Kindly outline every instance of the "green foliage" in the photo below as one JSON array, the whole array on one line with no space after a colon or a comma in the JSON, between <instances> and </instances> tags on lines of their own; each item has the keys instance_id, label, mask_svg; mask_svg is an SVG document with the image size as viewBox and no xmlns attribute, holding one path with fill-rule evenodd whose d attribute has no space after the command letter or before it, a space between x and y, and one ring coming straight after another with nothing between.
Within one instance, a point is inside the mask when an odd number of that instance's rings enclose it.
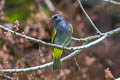
<instances>
[{"instance_id":1,"label":"green foliage","mask_svg":"<svg viewBox=\"0 0 120 80\"><path fill-rule=\"evenodd\" d=\"M35 2L32 0L6 0L6 9L7 9L5 13L5 16L8 17L8 21L13 23L15 20L19 20L19 21L23 22L28 19L31 19L31 15L30 17L31 13L37 12L35 11L36 10L32 11L28 8L31 6L34 6L35 8Z\"/></svg>"},{"instance_id":2,"label":"green foliage","mask_svg":"<svg viewBox=\"0 0 120 80\"><path fill-rule=\"evenodd\" d=\"M1 49L4 43L3 41L0 41L0 47Z\"/></svg>"},{"instance_id":3,"label":"green foliage","mask_svg":"<svg viewBox=\"0 0 120 80\"><path fill-rule=\"evenodd\" d=\"M50 12L48 8L47 8L45 3L41 3L41 7L44 13L49 14Z\"/></svg>"},{"instance_id":4,"label":"green foliage","mask_svg":"<svg viewBox=\"0 0 120 80\"><path fill-rule=\"evenodd\" d=\"M15 6L15 5L20 7L21 6L22 6L35 5L35 4L34 0L6 0L6 6Z\"/></svg>"},{"instance_id":5,"label":"green foliage","mask_svg":"<svg viewBox=\"0 0 120 80\"><path fill-rule=\"evenodd\" d=\"M17 18L17 20L22 21L27 19L28 16L29 18L30 12L31 11L20 9L16 10L12 10L7 12L6 15L7 16L9 21L12 22L14 22Z\"/></svg>"},{"instance_id":6,"label":"green foliage","mask_svg":"<svg viewBox=\"0 0 120 80\"><path fill-rule=\"evenodd\" d=\"M46 12L44 13L49 14L49 12L48 8L44 7L42 7L43 12Z\"/></svg>"}]
</instances>

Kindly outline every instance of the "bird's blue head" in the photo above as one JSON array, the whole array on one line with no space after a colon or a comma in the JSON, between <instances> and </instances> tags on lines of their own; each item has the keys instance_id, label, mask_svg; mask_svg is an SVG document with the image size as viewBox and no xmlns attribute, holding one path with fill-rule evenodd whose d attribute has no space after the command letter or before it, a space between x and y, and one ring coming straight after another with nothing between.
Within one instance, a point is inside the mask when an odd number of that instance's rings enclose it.
<instances>
[{"instance_id":1,"label":"bird's blue head","mask_svg":"<svg viewBox=\"0 0 120 80\"><path fill-rule=\"evenodd\" d=\"M64 19L61 15L57 14L56 14L52 16L51 19L57 22L64 20Z\"/></svg>"}]
</instances>

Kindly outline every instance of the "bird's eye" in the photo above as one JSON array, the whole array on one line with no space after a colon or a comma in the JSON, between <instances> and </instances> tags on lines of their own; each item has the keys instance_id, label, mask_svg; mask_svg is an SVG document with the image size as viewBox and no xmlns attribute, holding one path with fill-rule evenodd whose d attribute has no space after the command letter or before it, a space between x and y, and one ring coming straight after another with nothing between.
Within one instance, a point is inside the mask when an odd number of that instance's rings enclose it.
<instances>
[{"instance_id":1,"label":"bird's eye","mask_svg":"<svg viewBox=\"0 0 120 80\"><path fill-rule=\"evenodd\" d=\"M53 19L57 19L57 16L54 16Z\"/></svg>"}]
</instances>

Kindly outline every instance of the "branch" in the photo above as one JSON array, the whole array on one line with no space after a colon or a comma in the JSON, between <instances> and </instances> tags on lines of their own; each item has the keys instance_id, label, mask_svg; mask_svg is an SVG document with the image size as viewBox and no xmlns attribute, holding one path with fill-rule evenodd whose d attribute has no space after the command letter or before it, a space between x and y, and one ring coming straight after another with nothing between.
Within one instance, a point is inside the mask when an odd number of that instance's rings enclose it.
<instances>
[{"instance_id":1,"label":"branch","mask_svg":"<svg viewBox=\"0 0 120 80\"><path fill-rule=\"evenodd\" d=\"M119 2L112 0L103 0L106 2L111 3L116 5L120 5L120 2Z\"/></svg>"},{"instance_id":2,"label":"branch","mask_svg":"<svg viewBox=\"0 0 120 80\"><path fill-rule=\"evenodd\" d=\"M15 35L25 39L28 40L38 43L48 46L56 47L62 49L66 49L66 47L59 45L57 45L45 42L41 40L30 37L19 33L12 30L1 25L0 24L0 28L9 32L10 32Z\"/></svg>"},{"instance_id":3,"label":"branch","mask_svg":"<svg viewBox=\"0 0 120 80\"><path fill-rule=\"evenodd\" d=\"M80 1L81 0L77 0L80 5L80 7L90 22L95 29L97 33L99 33L101 36L102 34L98 29L91 19L88 15L84 8L83 7Z\"/></svg>"},{"instance_id":4,"label":"branch","mask_svg":"<svg viewBox=\"0 0 120 80\"><path fill-rule=\"evenodd\" d=\"M75 48L79 48L79 50L75 50L75 51L66 56L61 59L61 62L68 60L77 55L82 51L85 49L86 49L99 43L103 41L105 38L110 37L116 34L120 33L120 28L117 28L117 29L104 33L104 36L101 37L94 41L84 45L80 47L73 47ZM20 69L4 69L0 70L0 72L6 72L10 73L17 72L23 72L34 71L39 69L43 69L49 67L53 65L53 62L49 62L51 63L48 63L38 66L26 68ZM69 48L69 47L68 46L68 48Z\"/></svg>"},{"instance_id":5,"label":"branch","mask_svg":"<svg viewBox=\"0 0 120 80\"><path fill-rule=\"evenodd\" d=\"M120 77L119 77L114 80L120 80Z\"/></svg>"},{"instance_id":6,"label":"branch","mask_svg":"<svg viewBox=\"0 0 120 80\"><path fill-rule=\"evenodd\" d=\"M59 45L48 43L41 40L36 39L25 35L23 35L14 31L9 29L9 28L4 27L1 25L0 24L0 28L8 31L8 32L12 32L11 33L16 35L17 36L21 37L28 40L39 43L43 45L54 47L55 47L66 50L75 50L84 49L89 46L94 45L92 44L96 44L96 42L94 43L94 41L89 43L86 45L73 47L67 47ZM120 30L120 28L118 28L116 29L102 34L105 34L102 36L105 36L104 40L107 36L108 37L114 34L115 33L119 32ZM109 34L111 35L108 35ZM89 39L89 38L88 37L88 39ZM98 42L99 42L99 41L98 40Z\"/></svg>"},{"instance_id":7,"label":"branch","mask_svg":"<svg viewBox=\"0 0 120 80\"><path fill-rule=\"evenodd\" d=\"M55 11L55 8L51 0L44 0L44 1L50 10L51 11Z\"/></svg>"},{"instance_id":8,"label":"branch","mask_svg":"<svg viewBox=\"0 0 120 80\"><path fill-rule=\"evenodd\" d=\"M84 38L76 38L72 37L72 40L76 41L80 41L79 42L81 41L84 42L88 42L92 41L101 37L101 35L93 35L95 36L91 36Z\"/></svg>"},{"instance_id":9,"label":"branch","mask_svg":"<svg viewBox=\"0 0 120 80\"><path fill-rule=\"evenodd\" d=\"M72 50L73 50L74 47L67 47L59 45L48 43L44 42L44 41L33 38L19 33L12 30L1 25L0 24L0 28L9 32L11 32L11 33L16 35L17 36L24 38L24 39L32 41L38 43L48 46L56 47L61 49ZM93 36L85 38L86 39L82 39L72 38L74 40L78 40L81 41L79 40L84 41L84 40L87 41L92 40L96 38L96 39L100 36L98 35L94 37Z\"/></svg>"},{"instance_id":10,"label":"branch","mask_svg":"<svg viewBox=\"0 0 120 80\"><path fill-rule=\"evenodd\" d=\"M0 74L0 77L4 79L11 80L12 80L12 78L3 74L4 75Z\"/></svg>"},{"instance_id":11,"label":"branch","mask_svg":"<svg viewBox=\"0 0 120 80\"><path fill-rule=\"evenodd\" d=\"M120 77L116 78L114 77L109 68L108 68L106 69L105 70L105 78L108 80L120 80Z\"/></svg>"},{"instance_id":12,"label":"branch","mask_svg":"<svg viewBox=\"0 0 120 80\"><path fill-rule=\"evenodd\" d=\"M23 72L34 71L39 69L43 69L49 67L53 65L53 62L49 62L51 63L48 63L38 66L26 68L20 69L6 69L0 70L0 72L14 73L15 72ZM73 57L80 53L82 50L81 48L81 50L77 50L73 52L69 55L61 59L61 62L68 60Z\"/></svg>"},{"instance_id":13,"label":"branch","mask_svg":"<svg viewBox=\"0 0 120 80\"><path fill-rule=\"evenodd\" d=\"M111 72L109 68L108 68L104 70L105 72L105 78L108 80L115 80L115 78Z\"/></svg>"}]
</instances>

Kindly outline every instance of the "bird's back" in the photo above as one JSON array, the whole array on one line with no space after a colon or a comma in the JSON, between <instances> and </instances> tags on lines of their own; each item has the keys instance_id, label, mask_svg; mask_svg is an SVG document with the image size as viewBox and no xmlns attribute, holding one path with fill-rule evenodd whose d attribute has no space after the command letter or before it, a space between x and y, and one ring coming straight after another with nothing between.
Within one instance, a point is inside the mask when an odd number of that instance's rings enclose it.
<instances>
[{"instance_id":1,"label":"bird's back","mask_svg":"<svg viewBox=\"0 0 120 80\"><path fill-rule=\"evenodd\" d=\"M55 27L56 27L56 32L57 30L56 35L57 36L59 37L55 37L54 44L56 44L66 46L68 45L71 39L72 33L71 27L69 23L67 21L63 20L59 22L58 22Z\"/></svg>"}]
</instances>

